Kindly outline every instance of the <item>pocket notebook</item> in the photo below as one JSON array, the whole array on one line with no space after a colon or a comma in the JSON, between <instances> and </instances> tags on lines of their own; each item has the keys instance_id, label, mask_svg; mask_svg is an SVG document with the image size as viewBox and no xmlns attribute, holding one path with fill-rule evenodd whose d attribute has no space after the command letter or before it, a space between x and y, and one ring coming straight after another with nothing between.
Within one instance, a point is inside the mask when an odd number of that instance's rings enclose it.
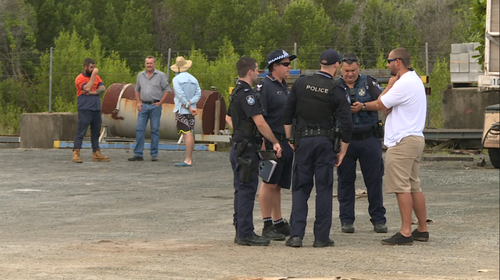
<instances>
[{"instance_id":1,"label":"pocket notebook","mask_svg":"<svg viewBox=\"0 0 500 280\"><path fill-rule=\"evenodd\" d=\"M264 160L260 162L259 167L259 176L265 181L269 181L271 178L277 164L278 163L274 160Z\"/></svg>"}]
</instances>

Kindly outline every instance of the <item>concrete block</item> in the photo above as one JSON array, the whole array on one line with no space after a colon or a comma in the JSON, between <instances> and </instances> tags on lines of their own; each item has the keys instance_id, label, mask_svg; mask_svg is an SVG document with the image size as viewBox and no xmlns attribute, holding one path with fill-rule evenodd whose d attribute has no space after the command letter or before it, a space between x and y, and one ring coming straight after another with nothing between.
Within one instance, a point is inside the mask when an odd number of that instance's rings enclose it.
<instances>
[{"instance_id":1,"label":"concrete block","mask_svg":"<svg viewBox=\"0 0 500 280\"><path fill-rule=\"evenodd\" d=\"M458 88L448 89L443 92L442 99L442 114L444 122L444 128L449 129L483 129L485 108L490 105L497 104L500 96L500 91L478 91L478 87L472 87L470 88Z\"/></svg>"},{"instance_id":2,"label":"concrete block","mask_svg":"<svg viewBox=\"0 0 500 280\"><path fill-rule=\"evenodd\" d=\"M454 83L469 83L469 74L468 72L466 73L451 73L451 82Z\"/></svg>"},{"instance_id":3,"label":"concrete block","mask_svg":"<svg viewBox=\"0 0 500 280\"><path fill-rule=\"evenodd\" d=\"M461 53L459 56L459 58L460 72L469 72L469 54L467 53Z\"/></svg>"},{"instance_id":4,"label":"concrete block","mask_svg":"<svg viewBox=\"0 0 500 280\"><path fill-rule=\"evenodd\" d=\"M465 52L475 51L474 50L474 43L464 43L463 46L464 44Z\"/></svg>"},{"instance_id":5,"label":"concrete block","mask_svg":"<svg viewBox=\"0 0 500 280\"><path fill-rule=\"evenodd\" d=\"M479 64L475 62L471 62L470 64L469 62L469 72L476 72L481 73L484 71L481 68L481 66Z\"/></svg>"},{"instance_id":6,"label":"concrete block","mask_svg":"<svg viewBox=\"0 0 500 280\"><path fill-rule=\"evenodd\" d=\"M470 51L469 54L469 62L473 62L478 63L478 58L473 56L477 56L481 54L477 51Z\"/></svg>"},{"instance_id":7,"label":"concrete block","mask_svg":"<svg viewBox=\"0 0 500 280\"><path fill-rule=\"evenodd\" d=\"M480 73L478 72L469 72L469 82L474 83L472 82L476 82L478 81L478 77Z\"/></svg>"},{"instance_id":8,"label":"concrete block","mask_svg":"<svg viewBox=\"0 0 500 280\"><path fill-rule=\"evenodd\" d=\"M451 55L450 53L450 72L456 72L456 73L460 72L460 64L459 66L460 60L460 54L456 54L452 53Z\"/></svg>"},{"instance_id":9,"label":"concrete block","mask_svg":"<svg viewBox=\"0 0 500 280\"><path fill-rule=\"evenodd\" d=\"M28 113L26 114L22 114L20 120L21 131L20 135L21 139L20 146L22 148L53 148L54 144L54 141L73 141L76 133L78 121L78 114L74 113Z\"/></svg>"},{"instance_id":10,"label":"concrete block","mask_svg":"<svg viewBox=\"0 0 500 280\"><path fill-rule=\"evenodd\" d=\"M463 48L462 44L451 44L451 53L454 54L458 54L463 52L462 49Z\"/></svg>"}]
</instances>

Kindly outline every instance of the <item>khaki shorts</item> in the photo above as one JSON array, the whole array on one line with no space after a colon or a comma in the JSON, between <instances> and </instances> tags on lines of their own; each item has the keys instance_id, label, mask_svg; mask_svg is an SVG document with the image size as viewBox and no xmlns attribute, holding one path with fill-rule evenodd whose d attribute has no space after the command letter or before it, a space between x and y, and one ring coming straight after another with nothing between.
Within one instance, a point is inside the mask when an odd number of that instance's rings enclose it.
<instances>
[{"instance_id":1,"label":"khaki shorts","mask_svg":"<svg viewBox=\"0 0 500 280\"><path fill-rule=\"evenodd\" d=\"M424 138L419 136L407 136L400 141L399 143L392 147L389 147L386 153L385 183L384 185L386 193L413 193L422 192L420 187L419 172L419 166L420 160L425 144Z\"/></svg>"}]
</instances>

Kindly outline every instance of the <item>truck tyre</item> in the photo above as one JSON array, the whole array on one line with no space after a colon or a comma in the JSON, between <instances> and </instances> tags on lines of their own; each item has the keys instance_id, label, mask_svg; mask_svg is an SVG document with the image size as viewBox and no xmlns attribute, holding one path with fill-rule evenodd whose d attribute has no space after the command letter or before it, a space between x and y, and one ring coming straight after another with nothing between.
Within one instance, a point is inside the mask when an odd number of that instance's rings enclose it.
<instances>
[{"instance_id":1,"label":"truck tyre","mask_svg":"<svg viewBox=\"0 0 500 280\"><path fill-rule=\"evenodd\" d=\"M488 148L488 152L490 160L492 164L495 168L500 168L500 148Z\"/></svg>"}]
</instances>

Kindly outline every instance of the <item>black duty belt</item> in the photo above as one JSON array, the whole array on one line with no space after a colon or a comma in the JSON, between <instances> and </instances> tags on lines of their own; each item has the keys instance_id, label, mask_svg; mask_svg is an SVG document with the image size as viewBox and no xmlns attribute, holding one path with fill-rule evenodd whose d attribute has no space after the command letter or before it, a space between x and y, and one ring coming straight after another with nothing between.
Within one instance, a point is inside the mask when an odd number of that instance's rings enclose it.
<instances>
[{"instance_id":1,"label":"black duty belt","mask_svg":"<svg viewBox=\"0 0 500 280\"><path fill-rule=\"evenodd\" d=\"M288 138L287 140L286 135L275 133L274 134L274 135L278 141L288 141Z\"/></svg>"},{"instance_id":2,"label":"black duty belt","mask_svg":"<svg viewBox=\"0 0 500 280\"><path fill-rule=\"evenodd\" d=\"M297 134L299 138L309 137L322 136L326 136L330 139L334 139L335 138L335 134L334 130L318 129L306 129L308 130L303 130L298 132Z\"/></svg>"},{"instance_id":3,"label":"black duty belt","mask_svg":"<svg viewBox=\"0 0 500 280\"><path fill-rule=\"evenodd\" d=\"M363 140L368 138L374 136L373 133L374 132L369 131L371 132L361 133L353 133L351 137L352 140Z\"/></svg>"},{"instance_id":4,"label":"black duty belt","mask_svg":"<svg viewBox=\"0 0 500 280\"><path fill-rule=\"evenodd\" d=\"M160 101L161 100L155 100L153 101L142 101L143 104L147 104L151 105Z\"/></svg>"}]
</instances>

